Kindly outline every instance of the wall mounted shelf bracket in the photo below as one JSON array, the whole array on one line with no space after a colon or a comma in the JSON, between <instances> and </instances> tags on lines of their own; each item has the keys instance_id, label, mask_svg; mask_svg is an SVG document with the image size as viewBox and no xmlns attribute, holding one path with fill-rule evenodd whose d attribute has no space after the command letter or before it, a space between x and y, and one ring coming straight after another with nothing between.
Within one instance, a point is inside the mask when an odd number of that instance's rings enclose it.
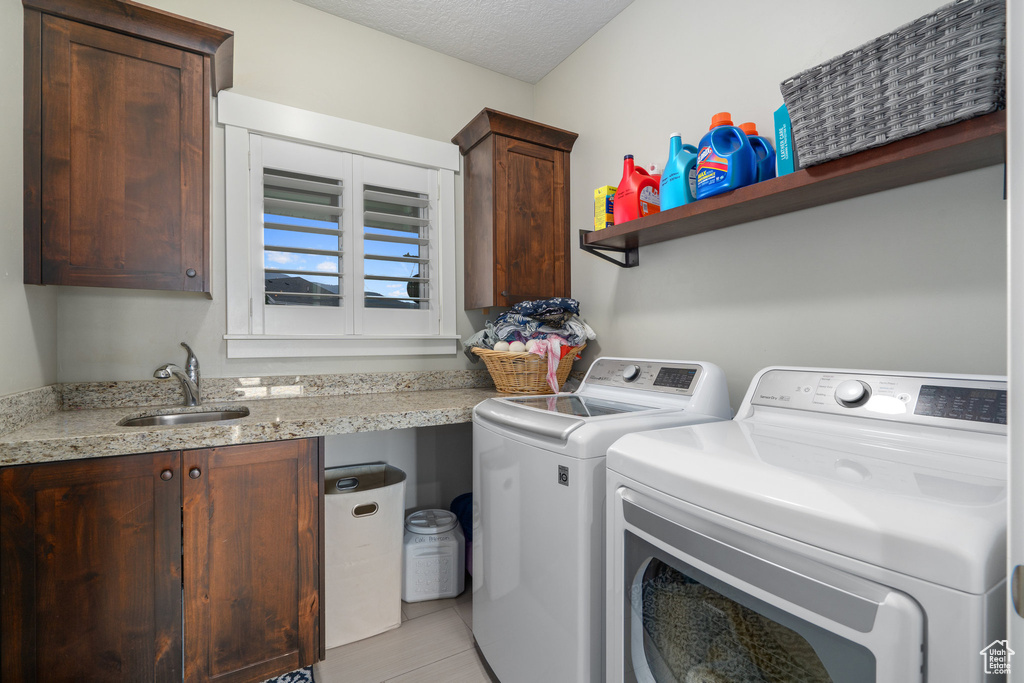
<instances>
[{"instance_id":1,"label":"wall mounted shelf bracket","mask_svg":"<svg viewBox=\"0 0 1024 683\"><path fill-rule=\"evenodd\" d=\"M612 263L623 268L632 268L639 265L639 247L625 247L625 248L606 246L594 246L585 243L585 235L595 232L579 229L579 245L582 250ZM623 254L623 260L621 261L602 253L602 251L618 253Z\"/></svg>"}]
</instances>

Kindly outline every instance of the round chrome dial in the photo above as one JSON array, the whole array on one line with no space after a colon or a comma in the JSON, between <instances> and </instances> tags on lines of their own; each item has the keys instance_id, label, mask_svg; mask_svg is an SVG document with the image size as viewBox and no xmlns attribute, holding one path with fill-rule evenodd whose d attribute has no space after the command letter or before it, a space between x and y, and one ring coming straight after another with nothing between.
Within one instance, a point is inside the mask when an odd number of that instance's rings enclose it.
<instances>
[{"instance_id":1,"label":"round chrome dial","mask_svg":"<svg viewBox=\"0 0 1024 683\"><path fill-rule=\"evenodd\" d=\"M869 385L859 380L848 380L841 383L836 387L835 394L835 398L838 403L845 407L855 407L863 404L870 397L871 391Z\"/></svg>"},{"instance_id":2,"label":"round chrome dial","mask_svg":"<svg viewBox=\"0 0 1024 683\"><path fill-rule=\"evenodd\" d=\"M641 371L640 365L632 364L625 367L622 373L623 380L627 382L632 382L639 378Z\"/></svg>"}]
</instances>

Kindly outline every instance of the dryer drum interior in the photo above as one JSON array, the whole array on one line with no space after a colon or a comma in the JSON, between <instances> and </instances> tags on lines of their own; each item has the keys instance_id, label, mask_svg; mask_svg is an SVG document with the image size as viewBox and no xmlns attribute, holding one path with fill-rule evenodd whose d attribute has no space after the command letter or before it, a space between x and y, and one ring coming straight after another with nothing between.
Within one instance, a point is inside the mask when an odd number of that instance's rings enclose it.
<instances>
[{"instance_id":1,"label":"dryer drum interior","mask_svg":"<svg viewBox=\"0 0 1024 683\"><path fill-rule=\"evenodd\" d=\"M640 613L645 659L654 671L656 680L712 679L716 677L728 680L782 680L794 683L832 683L832 679L812 646L796 631L711 588L707 577L695 578L701 574L689 568L685 574L656 558L652 558L631 592L632 610ZM868 652L866 658L873 666L873 659Z\"/></svg>"}]
</instances>

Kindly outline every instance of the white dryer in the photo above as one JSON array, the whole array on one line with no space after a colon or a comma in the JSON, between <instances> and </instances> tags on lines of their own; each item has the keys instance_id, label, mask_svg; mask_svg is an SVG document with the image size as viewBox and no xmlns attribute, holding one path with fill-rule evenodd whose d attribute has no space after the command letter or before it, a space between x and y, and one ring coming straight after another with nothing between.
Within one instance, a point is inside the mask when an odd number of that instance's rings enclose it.
<instances>
[{"instance_id":1,"label":"white dryer","mask_svg":"<svg viewBox=\"0 0 1024 683\"><path fill-rule=\"evenodd\" d=\"M474 408L473 487L473 634L486 660L502 683L589 683L602 679L604 567L605 451L612 442L627 432L729 419L731 415L725 378L718 366L704 362L599 358L594 362L576 393L488 399Z\"/></svg>"},{"instance_id":2,"label":"white dryer","mask_svg":"<svg viewBox=\"0 0 1024 683\"><path fill-rule=\"evenodd\" d=\"M768 367L755 377L734 421L628 435L608 450L607 681L793 681L849 683L989 683L1005 657L1006 379L998 377Z\"/></svg>"}]
</instances>

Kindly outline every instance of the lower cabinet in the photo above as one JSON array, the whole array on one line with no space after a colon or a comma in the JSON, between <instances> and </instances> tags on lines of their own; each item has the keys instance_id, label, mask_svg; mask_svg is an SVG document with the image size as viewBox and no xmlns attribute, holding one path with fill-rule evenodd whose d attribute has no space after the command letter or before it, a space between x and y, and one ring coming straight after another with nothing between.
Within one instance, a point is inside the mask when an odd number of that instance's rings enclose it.
<instances>
[{"instance_id":1,"label":"lower cabinet","mask_svg":"<svg viewBox=\"0 0 1024 683\"><path fill-rule=\"evenodd\" d=\"M182 458L184 477L183 493L185 680L239 682L261 680L316 662L319 643L319 526L320 474L317 440L276 442L184 452Z\"/></svg>"},{"instance_id":2,"label":"lower cabinet","mask_svg":"<svg viewBox=\"0 0 1024 683\"><path fill-rule=\"evenodd\" d=\"M257 681L316 662L320 649L320 506L322 486L319 439L309 439L196 450L69 461L0 468L0 678L7 683L38 681Z\"/></svg>"},{"instance_id":3,"label":"lower cabinet","mask_svg":"<svg viewBox=\"0 0 1024 683\"><path fill-rule=\"evenodd\" d=\"M182 673L181 584L181 489L179 452L11 467L0 470L0 677L4 682L55 681L180 681Z\"/></svg>"}]
</instances>

